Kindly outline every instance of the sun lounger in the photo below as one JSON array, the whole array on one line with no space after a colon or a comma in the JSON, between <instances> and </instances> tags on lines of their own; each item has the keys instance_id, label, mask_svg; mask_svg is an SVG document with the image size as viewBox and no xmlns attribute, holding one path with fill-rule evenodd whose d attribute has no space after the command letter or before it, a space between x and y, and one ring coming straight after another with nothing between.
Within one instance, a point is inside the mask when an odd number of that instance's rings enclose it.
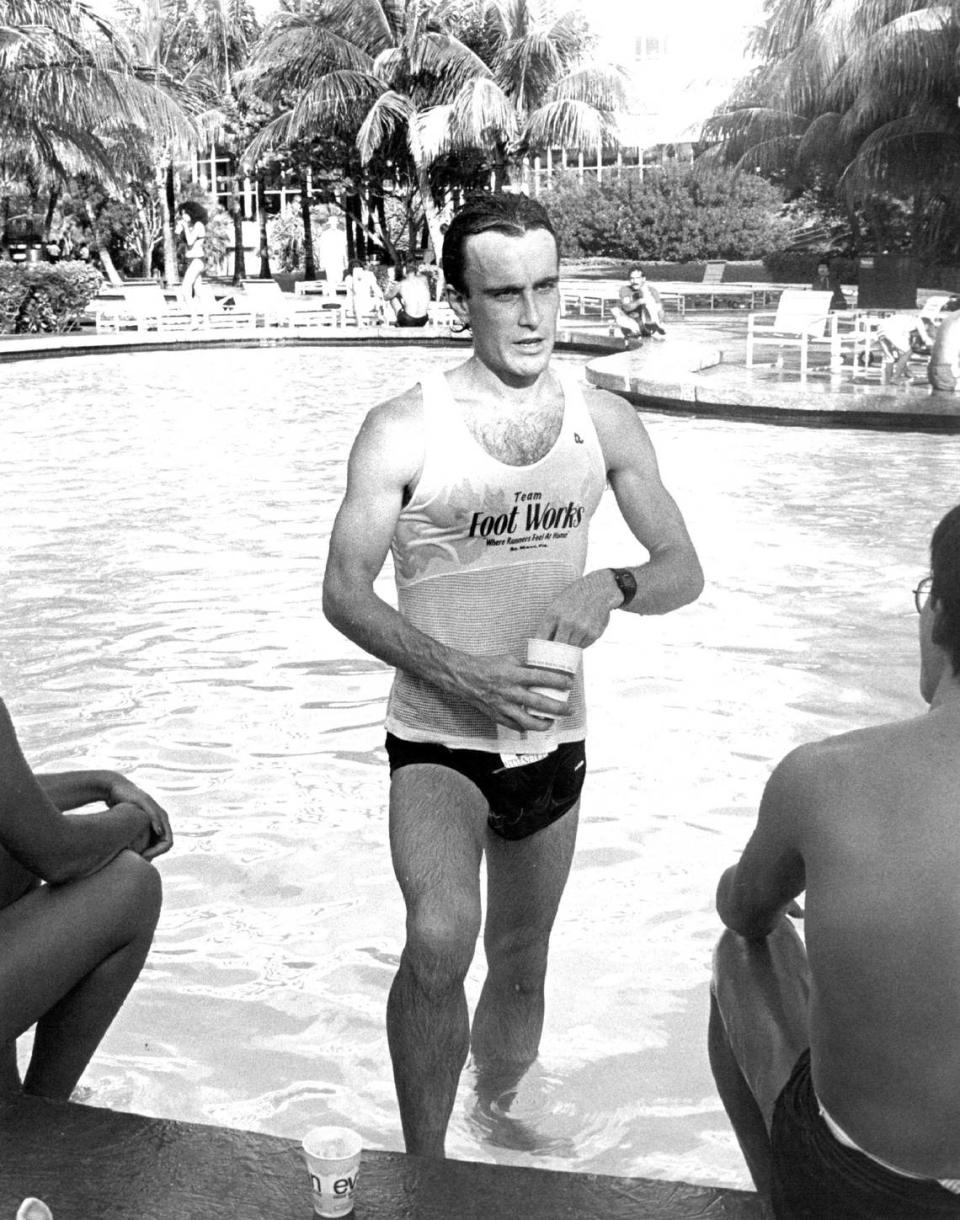
<instances>
[{"instance_id":1,"label":"sun lounger","mask_svg":"<svg viewBox=\"0 0 960 1220\"><path fill-rule=\"evenodd\" d=\"M344 307L341 301L329 298L307 296L294 298L283 292L275 279L251 279L242 280L243 295L238 304L243 303L251 309L264 326L307 328L322 326L340 326L344 324Z\"/></svg>"},{"instance_id":2,"label":"sun lounger","mask_svg":"<svg viewBox=\"0 0 960 1220\"><path fill-rule=\"evenodd\" d=\"M169 302L160 284L153 280L145 281L127 281L114 289L120 296L104 301L102 308L96 308L94 312L97 333L115 333L122 330L153 330L164 332L190 330L195 322L195 314L193 310Z\"/></svg>"},{"instance_id":3,"label":"sun lounger","mask_svg":"<svg viewBox=\"0 0 960 1220\"><path fill-rule=\"evenodd\" d=\"M746 364L748 368L753 366L755 352L758 347L775 347L777 364L781 363L783 349L793 347L799 348L801 377L807 374L809 349L825 343L829 345L831 366L840 367L842 341L836 315L830 312L831 293L810 290L792 289L782 292L776 313L749 313L748 318ZM855 332L851 330L849 342L853 344Z\"/></svg>"}]
</instances>

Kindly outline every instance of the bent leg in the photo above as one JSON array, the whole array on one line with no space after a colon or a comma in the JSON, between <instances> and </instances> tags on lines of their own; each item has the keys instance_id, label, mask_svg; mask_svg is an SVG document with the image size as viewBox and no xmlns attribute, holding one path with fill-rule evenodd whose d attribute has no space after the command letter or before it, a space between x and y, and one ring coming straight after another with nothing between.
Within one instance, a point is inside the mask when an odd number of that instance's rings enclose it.
<instances>
[{"instance_id":1,"label":"bent leg","mask_svg":"<svg viewBox=\"0 0 960 1220\"><path fill-rule=\"evenodd\" d=\"M489 970L473 1017L472 1048L482 1093L485 1078L503 1088L507 1079L514 1084L537 1057L544 1018L544 991L550 935L569 873L576 841L579 803L560 819L525 839L508 841L488 831L487 844L488 901L483 940Z\"/></svg>"},{"instance_id":2,"label":"bent leg","mask_svg":"<svg viewBox=\"0 0 960 1220\"><path fill-rule=\"evenodd\" d=\"M808 1045L809 968L803 944L792 924L786 917L765 941L749 941L728 930L723 933L715 951L709 1032L709 1057L716 1084L759 1193L768 1194L770 1179L770 1129L774 1106L799 1057Z\"/></svg>"},{"instance_id":3,"label":"bent leg","mask_svg":"<svg viewBox=\"0 0 960 1220\"><path fill-rule=\"evenodd\" d=\"M406 1148L412 1154L443 1157L446 1131L469 1044L469 1019L463 983L475 950L481 919L479 877L487 804L473 783L446 767L416 763L400 768L392 778L390 807L390 838L394 868L407 907L406 942L388 1000L387 1030Z\"/></svg>"},{"instance_id":4,"label":"bent leg","mask_svg":"<svg viewBox=\"0 0 960 1220\"><path fill-rule=\"evenodd\" d=\"M78 881L54 887L42 886L0 912L0 1056L8 1057L17 1037L36 1022L33 1052L24 1083L24 1091L66 1101L141 970L159 917L161 894L159 875L154 867L132 852L124 852L102 870Z\"/></svg>"}]
</instances>

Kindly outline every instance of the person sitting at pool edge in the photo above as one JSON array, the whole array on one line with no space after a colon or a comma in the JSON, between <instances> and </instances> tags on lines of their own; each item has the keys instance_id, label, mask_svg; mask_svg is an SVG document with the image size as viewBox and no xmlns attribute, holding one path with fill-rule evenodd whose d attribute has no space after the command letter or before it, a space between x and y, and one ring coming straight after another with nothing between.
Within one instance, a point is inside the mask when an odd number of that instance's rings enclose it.
<instances>
[{"instance_id":1,"label":"person sitting at pool edge","mask_svg":"<svg viewBox=\"0 0 960 1220\"><path fill-rule=\"evenodd\" d=\"M473 1049L479 1104L508 1095L539 1053L549 939L571 864L585 772L585 702L582 678L525 666L524 642L532 636L587 648L605 632L613 610L662 615L698 597L703 575L680 511L661 481L653 445L635 410L621 398L560 375L551 365L559 308L559 250L554 228L542 205L521 195L497 194L469 203L455 216L445 236L442 257L450 308L472 328L473 354L464 362L437 372L369 412L351 451L346 493L333 526L322 596L327 619L358 646L396 669L387 709L391 853L406 908L406 939L388 1001L387 1030L407 1152L440 1158L462 1068ZM627 568L585 570L588 523L609 481L626 529L648 557ZM557 746L540 754L530 742L501 751L497 726L528 732L543 728L544 716L558 719ZM471 1023L463 985L482 926L488 972ZM384 600L374 585L391 549L399 608ZM567 704L534 687L571 693ZM486 859L486 904L482 901L480 873Z\"/></svg>"},{"instance_id":2,"label":"person sitting at pool edge","mask_svg":"<svg viewBox=\"0 0 960 1220\"><path fill-rule=\"evenodd\" d=\"M666 334L664 327L665 313L659 293L646 279L642 266L636 265L630 270L628 283L620 288L618 303L612 310L612 318L620 329L629 346L639 346L643 339L652 336L661 340Z\"/></svg>"},{"instance_id":3,"label":"person sitting at pool edge","mask_svg":"<svg viewBox=\"0 0 960 1220\"><path fill-rule=\"evenodd\" d=\"M960 298L953 296L944 308L942 317L933 340L928 368L928 380L934 390L951 392L956 390L957 382L960 375L960 311Z\"/></svg>"},{"instance_id":4,"label":"person sitting at pool edge","mask_svg":"<svg viewBox=\"0 0 960 1220\"><path fill-rule=\"evenodd\" d=\"M913 591L919 616L920 692L930 706L926 714L801 746L779 763L765 789L756 826L739 862L720 879L716 904L726 929L715 952L708 1049L717 1085L756 1185L780 1220L886 1220L960 1216L960 611L960 509L958 505L945 515L931 537L931 573ZM790 920L797 897L805 890L806 950Z\"/></svg>"},{"instance_id":5,"label":"person sitting at pool edge","mask_svg":"<svg viewBox=\"0 0 960 1220\"><path fill-rule=\"evenodd\" d=\"M426 277L418 267L404 267L402 263L397 269L398 277L395 282L389 285L385 293L385 300L392 303L395 314L395 323L398 327L415 328L427 325L430 300L430 288Z\"/></svg>"},{"instance_id":6,"label":"person sitting at pool edge","mask_svg":"<svg viewBox=\"0 0 960 1220\"><path fill-rule=\"evenodd\" d=\"M35 776L22 755L7 708L0 701L0 1100L21 1091L54 1100L67 1100L141 970L151 943L162 903L159 873L149 862L171 848L172 834L166 812L148 795L115 771L84 771ZM29 1065L21 1083L17 1058L17 1038L35 1024L36 1030ZM97 802L108 809L69 817L65 812Z\"/></svg>"}]
</instances>

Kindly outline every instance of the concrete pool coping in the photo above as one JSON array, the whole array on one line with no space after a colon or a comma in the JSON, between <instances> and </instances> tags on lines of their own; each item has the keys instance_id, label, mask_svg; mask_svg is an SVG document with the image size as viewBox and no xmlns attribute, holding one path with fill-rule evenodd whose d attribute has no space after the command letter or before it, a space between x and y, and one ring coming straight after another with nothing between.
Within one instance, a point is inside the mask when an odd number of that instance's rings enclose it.
<instances>
[{"instance_id":1,"label":"concrete pool coping","mask_svg":"<svg viewBox=\"0 0 960 1220\"><path fill-rule=\"evenodd\" d=\"M312 1215L310 1188L297 1141L261 1133L154 1118L91 1106L21 1097L0 1104L0 1216L12 1217L23 1198L34 1196L48 1203L56 1220L306 1220ZM711 1220L761 1220L760 1197L750 1192L661 1181L452 1160L436 1161L396 1152L364 1149L353 1220L579 1220Z\"/></svg>"},{"instance_id":2,"label":"concrete pool coping","mask_svg":"<svg viewBox=\"0 0 960 1220\"><path fill-rule=\"evenodd\" d=\"M960 432L960 398L955 394L934 392L925 381L913 384L885 383L874 373L860 373L848 367L836 376L825 365L812 367L805 379L789 365L744 367L746 331L743 311L714 311L707 317L669 319L667 339L663 343L646 342L639 350L625 351L621 337L609 334L609 323L579 318L561 318L556 350L594 355L585 368L587 382L623 396L638 408L663 413L793 425ZM170 348L193 350L215 347L352 346L412 346L462 348L469 344L469 333L454 332L447 326L431 326L418 331L382 326L299 330L252 328L164 333L136 331L110 335L87 332L59 335L0 336L0 363L64 356L149 351Z\"/></svg>"}]
</instances>

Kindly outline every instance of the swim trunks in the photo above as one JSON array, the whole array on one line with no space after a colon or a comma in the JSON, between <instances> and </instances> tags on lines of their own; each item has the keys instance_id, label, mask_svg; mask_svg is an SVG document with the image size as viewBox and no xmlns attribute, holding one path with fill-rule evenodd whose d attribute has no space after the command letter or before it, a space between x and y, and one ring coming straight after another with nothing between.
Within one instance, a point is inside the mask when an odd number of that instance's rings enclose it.
<instances>
[{"instance_id":1,"label":"swim trunks","mask_svg":"<svg viewBox=\"0 0 960 1220\"><path fill-rule=\"evenodd\" d=\"M807 1049L800 1057L775 1106L771 1130L772 1160L771 1191L774 1214L778 1220L918 1220L929 1217L960 1217L960 1198L931 1179L910 1178L888 1169L861 1152L844 1146L830 1131L822 1116L814 1090L810 1069L810 1053Z\"/></svg>"},{"instance_id":2,"label":"swim trunks","mask_svg":"<svg viewBox=\"0 0 960 1220\"><path fill-rule=\"evenodd\" d=\"M556 821L569 811L579 799L586 772L585 747L583 741L563 743L546 756L520 766L505 767L499 754L486 751L450 748L439 744L408 741L387 733L386 746L391 776L402 767L415 764L430 764L449 768L462 775L478 788L489 804L488 825L499 837L510 840L526 838Z\"/></svg>"},{"instance_id":3,"label":"swim trunks","mask_svg":"<svg viewBox=\"0 0 960 1220\"><path fill-rule=\"evenodd\" d=\"M405 309L401 307L396 316L396 324L398 327L417 328L426 326L428 319L428 315L412 316L407 313Z\"/></svg>"},{"instance_id":4,"label":"swim trunks","mask_svg":"<svg viewBox=\"0 0 960 1220\"><path fill-rule=\"evenodd\" d=\"M928 378L931 385L934 389L944 391L955 391L957 384L957 378L952 363L935 363L931 361L928 366Z\"/></svg>"}]
</instances>

